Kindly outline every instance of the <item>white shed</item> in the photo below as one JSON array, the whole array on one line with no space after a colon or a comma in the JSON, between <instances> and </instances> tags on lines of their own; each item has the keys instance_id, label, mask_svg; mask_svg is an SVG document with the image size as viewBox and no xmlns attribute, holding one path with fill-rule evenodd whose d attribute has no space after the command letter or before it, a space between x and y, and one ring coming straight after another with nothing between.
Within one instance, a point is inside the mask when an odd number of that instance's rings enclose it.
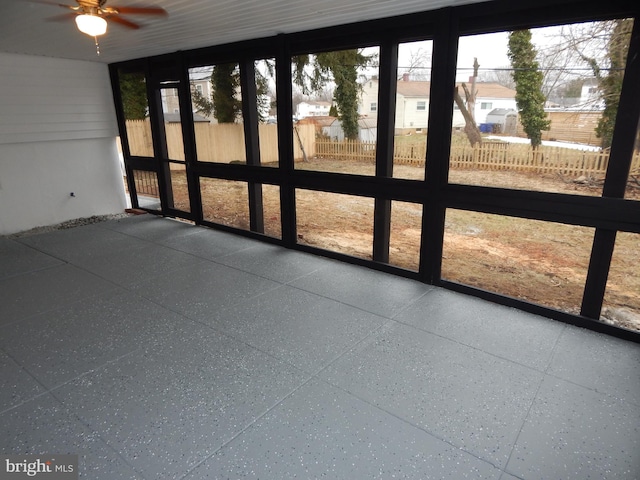
<instances>
[{"instance_id":1,"label":"white shed","mask_svg":"<svg viewBox=\"0 0 640 480\"><path fill-rule=\"evenodd\" d=\"M358 120L359 128L359 141L375 142L377 138L377 123L376 119L366 118L362 118ZM345 137L340 120L337 119L328 126L323 127L323 133L332 139L332 140L341 141L345 139Z\"/></svg>"},{"instance_id":2,"label":"white shed","mask_svg":"<svg viewBox=\"0 0 640 480\"><path fill-rule=\"evenodd\" d=\"M493 125L492 132L514 135L516 134L518 113L515 110L511 109L496 108L488 113L486 119L486 124Z\"/></svg>"}]
</instances>

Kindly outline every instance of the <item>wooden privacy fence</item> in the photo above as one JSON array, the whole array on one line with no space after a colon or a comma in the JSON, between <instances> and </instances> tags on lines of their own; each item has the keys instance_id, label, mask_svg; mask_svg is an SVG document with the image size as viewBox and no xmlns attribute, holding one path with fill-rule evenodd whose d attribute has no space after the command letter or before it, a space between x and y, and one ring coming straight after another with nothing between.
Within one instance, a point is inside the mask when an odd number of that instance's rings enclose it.
<instances>
[{"instance_id":1,"label":"wooden privacy fence","mask_svg":"<svg viewBox=\"0 0 640 480\"><path fill-rule=\"evenodd\" d=\"M550 129L541 132L543 140L555 140L580 143L595 146L601 146L601 139L596 136L596 128L602 115L602 111L575 111L557 110L547 112L547 117L551 122ZM517 135L526 139L527 136L521 124L518 120L517 127Z\"/></svg>"},{"instance_id":2,"label":"wooden privacy fence","mask_svg":"<svg viewBox=\"0 0 640 480\"><path fill-rule=\"evenodd\" d=\"M215 124L204 122L196 122L194 126L195 131L197 156L200 161L221 163L246 162L244 130L243 124ZM130 151L133 156L153 157L153 149L150 124L148 119L144 120L126 120L126 127ZM277 124L259 124L259 137L261 164L278 163L278 147ZM314 125L298 125L294 134L294 154L296 159L303 159L302 147L308 156L312 156L314 151L315 129ZM169 158L175 160L184 160L184 148L180 123L165 123L165 132Z\"/></svg>"}]
</instances>

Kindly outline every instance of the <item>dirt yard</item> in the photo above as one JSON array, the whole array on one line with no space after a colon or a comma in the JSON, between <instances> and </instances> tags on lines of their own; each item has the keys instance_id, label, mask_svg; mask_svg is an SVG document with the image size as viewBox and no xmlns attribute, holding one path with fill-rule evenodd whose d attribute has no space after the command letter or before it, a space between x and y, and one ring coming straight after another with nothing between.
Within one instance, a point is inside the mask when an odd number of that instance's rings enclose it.
<instances>
[{"instance_id":1,"label":"dirt yard","mask_svg":"<svg viewBox=\"0 0 640 480\"><path fill-rule=\"evenodd\" d=\"M528 220L449 209L446 218L442 272L443 278L575 313L579 313L594 232L591 228ZM367 259L372 259L374 201L370 198L297 189L296 195L298 239L300 243ZM640 275L635 260L640 252L640 235L619 233L605 300L606 311L613 322L628 328L640 330L634 319L640 314ZM545 177L507 172L483 171L451 171L451 182L585 195L601 195L602 185L595 182L578 183L558 177ZM249 230L248 197L246 183L204 178L201 185L205 220ZM392 206L392 230L390 246L390 264L413 271L418 270L422 211L421 205L393 201ZM312 159L295 165L301 169L373 175L372 163ZM264 185L265 234L276 237L281 237L279 187ZM176 207L184 208L188 205L184 178L181 172L172 172ZM423 169L400 165L394 168L394 177L423 179ZM631 198L640 199L640 189L633 189Z\"/></svg>"}]
</instances>

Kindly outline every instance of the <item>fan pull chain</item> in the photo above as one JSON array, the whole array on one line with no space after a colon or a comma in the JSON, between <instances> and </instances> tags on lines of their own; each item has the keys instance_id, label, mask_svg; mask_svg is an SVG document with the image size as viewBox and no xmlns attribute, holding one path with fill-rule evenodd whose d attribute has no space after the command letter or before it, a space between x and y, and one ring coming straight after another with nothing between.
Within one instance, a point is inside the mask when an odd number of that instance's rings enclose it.
<instances>
[{"instance_id":1,"label":"fan pull chain","mask_svg":"<svg viewBox=\"0 0 640 480\"><path fill-rule=\"evenodd\" d=\"M96 53L98 57L100 54L100 49L97 36L94 36L95 43L96 49Z\"/></svg>"}]
</instances>

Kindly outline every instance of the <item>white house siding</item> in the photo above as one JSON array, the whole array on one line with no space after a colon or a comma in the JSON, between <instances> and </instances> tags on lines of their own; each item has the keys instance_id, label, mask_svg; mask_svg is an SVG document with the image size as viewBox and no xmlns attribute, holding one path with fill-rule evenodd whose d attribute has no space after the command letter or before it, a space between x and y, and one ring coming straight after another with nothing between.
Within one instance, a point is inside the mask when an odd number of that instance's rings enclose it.
<instances>
[{"instance_id":1,"label":"white house siding","mask_svg":"<svg viewBox=\"0 0 640 480\"><path fill-rule=\"evenodd\" d=\"M296 116L299 118L303 118L315 116L328 116L330 111L331 106L331 102L302 102L298 104L296 111Z\"/></svg>"},{"instance_id":2,"label":"white house siding","mask_svg":"<svg viewBox=\"0 0 640 480\"><path fill-rule=\"evenodd\" d=\"M397 81L397 87L395 125L395 130L397 134L407 133L415 130L427 128L428 124L429 95L430 86L429 82L402 79ZM493 83L479 83L477 87L479 91L474 112L477 124L486 123L486 115L495 108L516 109L515 95L514 91ZM360 114L371 117L370 104L377 99L378 91L378 79L370 79L363 84L363 91L359 108ZM452 127L457 128L464 127L465 123L461 112L454 107ZM426 110L417 110L418 102L424 102ZM482 96L483 90L487 94Z\"/></svg>"},{"instance_id":3,"label":"white house siding","mask_svg":"<svg viewBox=\"0 0 640 480\"><path fill-rule=\"evenodd\" d=\"M411 129L427 129L429 101L428 101L426 96L421 98L405 98L402 100L403 106L403 117L401 117L401 121L396 123L396 128ZM424 110L418 110L418 102L423 102L425 107Z\"/></svg>"},{"instance_id":4,"label":"white house siding","mask_svg":"<svg viewBox=\"0 0 640 480\"><path fill-rule=\"evenodd\" d=\"M0 53L0 202L0 234L9 234L38 226L54 224L76 218L124 211L126 201L116 145L117 129L107 66L99 63Z\"/></svg>"},{"instance_id":5,"label":"white house siding","mask_svg":"<svg viewBox=\"0 0 640 480\"><path fill-rule=\"evenodd\" d=\"M359 114L371 118L377 118L378 108L378 79L370 79L363 84L359 106ZM375 110L371 108L373 104L375 106Z\"/></svg>"}]
</instances>

